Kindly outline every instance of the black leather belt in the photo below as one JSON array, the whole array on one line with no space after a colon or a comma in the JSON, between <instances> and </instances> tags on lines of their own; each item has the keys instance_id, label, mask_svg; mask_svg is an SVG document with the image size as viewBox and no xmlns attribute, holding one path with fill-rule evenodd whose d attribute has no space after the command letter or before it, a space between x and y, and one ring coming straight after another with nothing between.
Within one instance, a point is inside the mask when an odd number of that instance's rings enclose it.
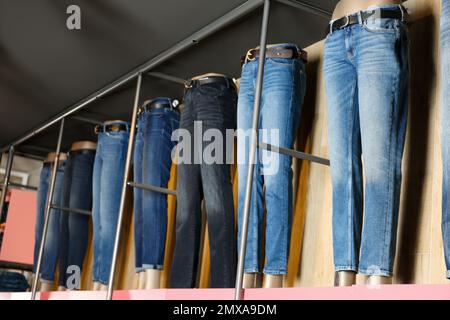
<instances>
[{"instance_id":1,"label":"black leather belt","mask_svg":"<svg viewBox=\"0 0 450 320\"><path fill-rule=\"evenodd\" d=\"M226 86L235 90L236 90L236 86L233 79L223 76L209 76L211 77L207 77L196 80L188 80L185 84L185 89L187 90L192 88L196 86L198 86L210 84L222 84Z\"/></svg>"},{"instance_id":2,"label":"black leather belt","mask_svg":"<svg viewBox=\"0 0 450 320\"><path fill-rule=\"evenodd\" d=\"M95 128L95 133L98 134L104 132L112 132L129 131L130 129L130 125L121 123L119 123L117 124L97 125Z\"/></svg>"},{"instance_id":3,"label":"black leather belt","mask_svg":"<svg viewBox=\"0 0 450 320\"><path fill-rule=\"evenodd\" d=\"M395 19L403 21L407 21L407 10L403 6L399 5L398 9L381 9L383 8L373 10L363 11L338 19L334 21L329 24L327 29L326 34L332 33L352 25L360 23L359 16L362 22L366 22L369 18L382 19Z\"/></svg>"},{"instance_id":4,"label":"black leather belt","mask_svg":"<svg viewBox=\"0 0 450 320\"><path fill-rule=\"evenodd\" d=\"M76 149L78 150L73 150L69 151L69 156L81 155L86 154L96 153L96 150L90 149Z\"/></svg>"},{"instance_id":5,"label":"black leather belt","mask_svg":"<svg viewBox=\"0 0 450 320\"><path fill-rule=\"evenodd\" d=\"M278 58L293 59L297 59L302 60L305 64L307 61L307 52L303 50L298 50L294 48L285 48L275 46L277 47L270 47L266 49L266 58ZM246 56L242 58L241 63L245 63L248 61L252 61L260 56L260 49L252 49L248 51Z\"/></svg>"},{"instance_id":6,"label":"black leather belt","mask_svg":"<svg viewBox=\"0 0 450 320\"><path fill-rule=\"evenodd\" d=\"M147 112L152 110L159 109L173 109L177 111L176 107L180 104L178 100L172 100L172 104L171 102L170 104L168 100L163 101L159 100L152 100L145 102L139 109L139 113Z\"/></svg>"}]
</instances>

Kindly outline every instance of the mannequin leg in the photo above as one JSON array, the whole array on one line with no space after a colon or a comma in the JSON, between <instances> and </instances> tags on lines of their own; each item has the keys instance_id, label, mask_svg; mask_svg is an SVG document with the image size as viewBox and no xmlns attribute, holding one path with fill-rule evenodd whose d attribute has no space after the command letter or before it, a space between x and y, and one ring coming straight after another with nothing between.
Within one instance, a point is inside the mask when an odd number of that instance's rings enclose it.
<instances>
[{"instance_id":1,"label":"mannequin leg","mask_svg":"<svg viewBox=\"0 0 450 320\"><path fill-rule=\"evenodd\" d=\"M61 291L69 291L66 287L62 286L58 286L58 289L56 290Z\"/></svg>"},{"instance_id":2,"label":"mannequin leg","mask_svg":"<svg viewBox=\"0 0 450 320\"><path fill-rule=\"evenodd\" d=\"M263 278L261 273L244 273L243 284L243 288L262 288Z\"/></svg>"},{"instance_id":3,"label":"mannequin leg","mask_svg":"<svg viewBox=\"0 0 450 320\"><path fill-rule=\"evenodd\" d=\"M41 282L40 287L40 292L49 292L53 291L53 283Z\"/></svg>"},{"instance_id":4,"label":"mannequin leg","mask_svg":"<svg viewBox=\"0 0 450 320\"><path fill-rule=\"evenodd\" d=\"M381 285L385 285L392 284L392 277L380 276L369 276L368 280L368 284L374 286Z\"/></svg>"},{"instance_id":5,"label":"mannequin leg","mask_svg":"<svg viewBox=\"0 0 450 320\"><path fill-rule=\"evenodd\" d=\"M144 275L145 273L145 280L146 278L145 285L145 289L159 289L160 287L160 278L161 272L160 270L148 269L146 269Z\"/></svg>"},{"instance_id":6,"label":"mannequin leg","mask_svg":"<svg viewBox=\"0 0 450 320\"><path fill-rule=\"evenodd\" d=\"M138 276L138 289L140 290L145 289L146 279L145 272L139 272L137 276Z\"/></svg>"},{"instance_id":7,"label":"mannequin leg","mask_svg":"<svg viewBox=\"0 0 450 320\"><path fill-rule=\"evenodd\" d=\"M355 284L356 284L356 273L352 271L339 271L337 277L337 282L336 286L340 287L351 286Z\"/></svg>"},{"instance_id":8,"label":"mannequin leg","mask_svg":"<svg viewBox=\"0 0 450 320\"><path fill-rule=\"evenodd\" d=\"M95 291L102 291L106 290L107 286L104 285L99 282L94 282L93 289Z\"/></svg>"},{"instance_id":9,"label":"mannequin leg","mask_svg":"<svg viewBox=\"0 0 450 320\"><path fill-rule=\"evenodd\" d=\"M249 288L256 288L256 283L257 273L245 273L243 279L243 287L244 289Z\"/></svg>"},{"instance_id":10,"label":"mannequin leg","mask_svg":"<svg viewBox=\"0 0 450 320\"><path fill-rule=\"evenodd\" d=\"M263 287L266 288L282 288L283 286L283 275L264 275L264 283Z\"/></svg>"}]
</instances>

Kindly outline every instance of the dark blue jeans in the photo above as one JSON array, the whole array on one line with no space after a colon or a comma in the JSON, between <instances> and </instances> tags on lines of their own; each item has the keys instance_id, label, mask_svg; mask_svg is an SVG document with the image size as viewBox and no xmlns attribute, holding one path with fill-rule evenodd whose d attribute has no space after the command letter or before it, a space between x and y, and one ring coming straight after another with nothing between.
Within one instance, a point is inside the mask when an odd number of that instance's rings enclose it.
<instances>
[{"instance_id":1,"label":"dark blue jeans","mask_svg":"<svg viewBox=\"0 0 450 320\"><path fill-rule=\"evenodd\" d=\"M179 128L179 113L171 108L172 101L167 98L158 98L159 103L167 104L168 108L158 109L151 109L139 115L134 150L134 182L167 188L172 161L171 152L176 143L171 140L172 132ZM167 195L135 188L134 192L135 232L135 257L136 273L146 269L163 269L164 259L167 225Z\"/></svg>"},{"instance_id":2,"label":"dark blue jeans","mask_svg":"<svg viewBox=\"0 0 450 320\"><path fill-rule=\"evenodd\" d=\"M41 264L41 282L53 282L59 253L60 218L61 214L60 210L51 209L49 218L48 229ZM34 265L33 272L35 272L39 253L40 243L42 238L47 200L50 187L52 168L52 164L48 163L45 163L41 172L38 190L37 205L35 232L34 261ZM58 167L52 204L58 206L62 206L62 190L64 174L66 165L66 161L61 161Z\"/></svg>"},{"instance_id":3,"label":"dark blue jeans","mask_svg":"<svg viewBox=\"0 0 450 320\"><path fill-rule=\"evenodd\" d=\"M225 138L227 129L235 129L236 108L237 96L235 88L221 84L197 85L187 91L184 98L184 107L181 114L180 129L179 134L181 142L191 141L185 145L189 148L183 151L190 153L191 157L186 157L187 161L178 165L177 190L176 243L170 280L171 288L192 288L196 285L201 227L201 204L203 197L205 202L207 215L210 245L211 279L210 286L214 288L225 287L233 287L235 283L236 261L236 250L235 225L233 199L230 166L223 158L221 163L201 163L194 161L197 156L203 154L210 142L194 143L202 133L209 129L217 130ZM200 124L203 128L203 132L198 132L194 138L195 127ZM222 150L224 156L227 150Z\"/></svg>"},{"instance_id":4,"label":"dark blue jeans","mask_svg":"<svg viewBox=\"0 0 450 320\"><path fill-rule=\"evenodd\" d=\"M97 152L95 158L93 173L93 208L92 212L93 230L93 281L98 282L104 285L108 284L113 252L114 242L117 225L125 167L125 163L129 138L129 131L120 131L118 132L105 132L99 133L98 139Z\"/></svg>"},{"instance_id":5,"label":"dark blue jeans","mask_svg":"<svg viewBox=\"0 0 450 320\"><path fill-rule=\"evenodd\" d=\"M442 0L441 33L441 57L442 67L442 108L441 119L442 123L441 127L442 133L442 139L443 175L443 200L442 207L443 211L442 216L442 228L444 244L445 259L447 270L447 278L450 278L450 124L449 126L450 120L450 0Z\"/></svg>"},{"instance_id":6,"label":"dark blue jeans","mask_svg":"<svg viewBox=\"0 0 450 320\"><path fill-rule=\"evenodd\" d=\"M80 214L71 212L62 212L60 222L59 282L59 286L66 286L67 278L73 271L68 273L68 267L77 266L81 272L87 248L90 216ZM93 167L95 154L95 150L78 150L69 153L64 176L62 203L64 207L74 209L90 210L92 206L92 183Z\"/></svg>"}]
</instances>

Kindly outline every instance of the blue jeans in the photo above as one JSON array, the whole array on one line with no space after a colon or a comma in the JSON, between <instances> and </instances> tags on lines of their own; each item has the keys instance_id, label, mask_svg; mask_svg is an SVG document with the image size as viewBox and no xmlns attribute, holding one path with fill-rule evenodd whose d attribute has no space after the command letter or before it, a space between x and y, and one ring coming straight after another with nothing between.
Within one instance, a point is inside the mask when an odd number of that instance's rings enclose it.
<instances>
[{"instance_id":1,"label":"blue jeans","mask_svg":"<svg viewBox=\"0 0 450 320\"><path fill-rule=\"evenodd\" d=\"M165 99L159 99L163 103L167 102L169 108L149 110L140 114L138 118L138 123L134 153L134 182L167 188L169 180L172 161L171 156L172 148L176 145L171 140L172 132L179 128L179 113L170 108L172 101L166 97ZM134 192L135 232L135 263L137 272L147 269L163 269L164 259L167 225L167 195L135 188Z\"/></svg>"},{"instance_id":2,"label":"blue jeans","mask_svg":"<svg viewBox=\"0 0 450 320\"><path fill-rule=\"evenodd\" d=\"M88 242L89 223L90 217L86 215L70 212L62 212L60 222L60 243L59 266L59 286L66 286L67 278L74 272L67 268L75 265L81 272L85 256ZM73 209L90 210L92 206L92 179L95 154L95 150L77 150L69 153L64 176L62 203L64 207Z\"/></svg>"},{"instance_id":3,"label":"blue jeans","mask_svg":"<svg viewBox=\"0 0 450 320\"><path fill-rule=\"evenodd\" d=\"M61 214L60 210L51 209L49 219L47 234L41 264L40 277L42 282L50 283L54 281L54 275L58 259L59 251L60 219ZM44 225L47 200L51 182L52 168L53 164L45 163L41 172L38 190L36 219L35 230L34 263L33 273L36 272L37 263ZM52 204L58 206L62 206L62 190L64 174L66 165L66 161L60 161L58 168L55 182L55 186Z\"/></svg>"},{"instance_id":4,"label":"blue jeans","mask_svg":"<svg viewBox=\"0 0 450 320\"><path fill-rule=\"evenodd\" d=\"M108 284L111 266L113 250L118 218L125 167L125 163L129 138L129 131L120 131L118 132L103 132L99 133L98 138L97 152L95 157L93 173L93 208L92 212L93 230L93 281L98 282L104 285Z\"/></svg>"},{"instance_id":5,"label":"blue jeans","mask_svg":"<svg viewBox=\"0 0 450 320\"><path fill-rule=\"evenodd\" d=\"M402 178L401 168L407 122L409 73L407 28L405 23L394 19L379 19L371 18L365 23L356 24L334 32L327 37L325 45L324 68L328 105L328 131L333 191L333 234L334 262L336 271L358 271L362 274L368 275L391 276L395 255L401 182ZM361 154L364 160L365 193L363 193L363 171ZM385 8L398 8L398 6L385 6Z\"/></svg>"},{"instance_id":6,"label":"blue jeans","mask_svg":"<svg viewBox=\"0 0 450 320\"><path fill-rule=\"evenodd\" d=\"M264 274L277 275L286 274L289 251L293 193L292 188L292 172L291 167L292 157L259 149L256 156L250 210L248 234L245 262L245 273L261 272L264 206L263 201L265 197L266 217L265 256L266 260L264 270ZM294 143L299 122L306 85L306 76L304 63L296 59L274 58L266 58L260 113L259 125L261 129L268 130L266 134L259 132L259 141L281 147L292 148ZM237 128L238 150L238 184L239 188L238 197L239 222L238 245L240 241L242 218L246 185L250 141L248 132L252 127L252 122L255 93L255 80L257 75L259 59L247 63L243 66L238 103ZM290 48L298 48L292 44L284 44L280 46ZM263 184L266 188L264 195Z\"/></svg>"},{"instance_id":7,"label":"blue jeans","mask_svg":"<svg viewBox=\"0 0 450 320\"><path fill-rule=\"evenodd\" d=\"M442 146L443 168L443 201L442 205L443 209L442 222L442 228L444 244L445 259L447 270L447 278L450 278L450 124L449 126L450 118L450 0L442 0L441 31L441 51L442 73L442 123L441 127L442 133Z\"/></svg>"}]
</instances>

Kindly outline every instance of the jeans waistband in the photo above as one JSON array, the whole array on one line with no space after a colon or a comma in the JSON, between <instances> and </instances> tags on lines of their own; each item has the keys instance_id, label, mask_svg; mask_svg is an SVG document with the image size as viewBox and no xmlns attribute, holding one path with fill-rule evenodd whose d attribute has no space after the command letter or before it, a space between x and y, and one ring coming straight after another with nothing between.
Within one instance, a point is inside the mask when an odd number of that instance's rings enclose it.
<instances>
[{"instance_id":1,"label":"jeans waistband","mask_svg":"<svg viewBox=\"0 0 450 320\"><path fill-rule=\"evenodd\" d=\"M101 125L97 125L95 128L95 133L98 134L102 132L114 132L125 131L129 132L131 127L129 123L121 121L116 121L118 122L111 122L105 123Z\"/></svg>"},{"instance_id":2,"label":"jeans waistband","mask_svg":"<svg viewBox=\"0 0 450 320\"><path fill-rule=\"evenodd\" d=\"M149 100L145 102L144 103L140 108L139 110L139 114L144 112L148 112L159 109L166 109L179 111L175 108L179 105L179 101L175 99L167 98L156 98L158 99Z\"/></svg>"},{"instance_id":3,"label":"jeans waistband","mask_svg":"<svg viewBox=\"0 0 450 320\"><path fill-rule=\"evenodd\" d=\"M342 17L338 19L331 20L327 28L327 34L347 27L352 25L359 24L361 25L368 21L379 19L396 19L403 22L407 22L408 18L408 13L406 8L403 5L399 4L397 5L393 5L371 6L364 10Z\"/></svg>"},{"instance_id":4,"label":"jeans waistband","mask_svg":"<svg viewBox=\"0 0 450 320\"><path fill-rule=\"evenodd\" d=\"M81 149L77 150L69 151L69 157L72 157L76 155L91 154L95 154L96 152L96 150L90 149Z\"/></svg>"}]
</instances>

